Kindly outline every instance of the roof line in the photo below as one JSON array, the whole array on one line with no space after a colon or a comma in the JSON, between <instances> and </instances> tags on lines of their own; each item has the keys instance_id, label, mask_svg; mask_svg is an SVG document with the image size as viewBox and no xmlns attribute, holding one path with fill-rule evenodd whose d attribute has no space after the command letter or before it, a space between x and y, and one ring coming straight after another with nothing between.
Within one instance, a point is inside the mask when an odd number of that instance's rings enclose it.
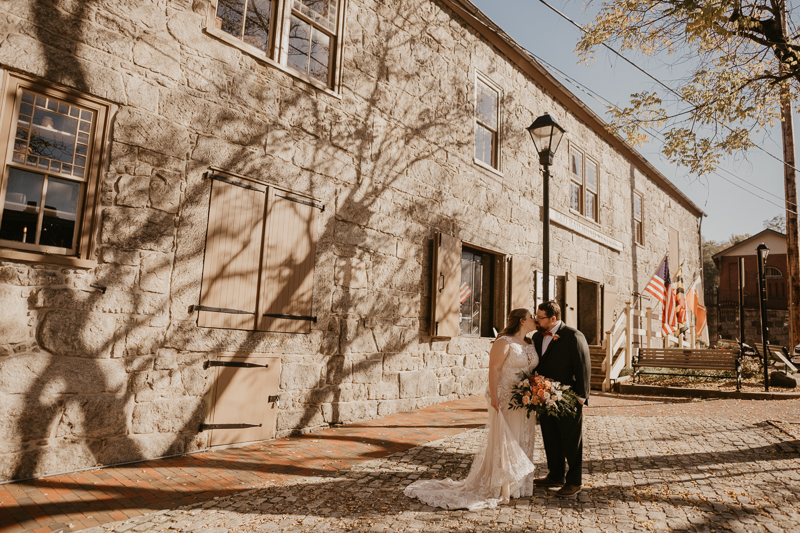
<instances>
[{"instance_id":1,"label":"roof line","mask_svg":"<svg viewBox=\"0 0 800 533\"><path fill-rule=\"evenodd\" d=\"M730 246L718 252L711 257L715 260L718 257L731 251L736 248L741 247L762 236L766 233L770 232L780 237L786 237L786 234L778 231L771 228L766 228L758 233L749 237L746 239Z\"/></svg>"},{"instance_id":2,"label":"roof line","mask_svg":"<svg viewBox=\"0 0 800 533\"><path fill-rule=\"evenodd\" d=\"M633 165L669 192L682 204L699 217L707 216L705 212L693 202L665 176L659 171L636 150L621 137L608 129L605 121L556 79L518 43L484 13L468 0L440 0L486 38L533 79L569 110L582 120L605 141L632 160Z\"/></svg>"}]
</instances>

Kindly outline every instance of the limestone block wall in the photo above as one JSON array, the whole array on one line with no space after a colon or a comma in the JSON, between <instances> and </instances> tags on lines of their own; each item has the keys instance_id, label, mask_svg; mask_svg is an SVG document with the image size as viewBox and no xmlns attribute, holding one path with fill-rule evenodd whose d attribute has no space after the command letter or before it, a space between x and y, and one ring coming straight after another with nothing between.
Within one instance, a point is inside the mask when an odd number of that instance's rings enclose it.
<instances>
[{"instance_id":1,"label":"limestone block wall","mask_svg":"<svg viewBox=\"0 0 800 533\"><path fill-rule=\"evenodd\" d=\"M550 111L582 148L599 162L601 215L597 230L625 244L621 253L560 227L553 227L553 275L568 272L617 287L618 306L646 284L667 246L666 220L682 229L688 266L698 270L698 216L638 171L617 151L463 20L438 1L350 0L347 5L341 94L334 96L204 33L206 0L146 0L124 3L101 0L42 2L22 0L0 5L0 66L104 99L116 107L101 186L96 266L86 269L0 259L0 373L0 479L22 478L92 466L193 451L208 446L206 433L198 430L209 408L204 399L213 381L202 363L224 352L273 354L282 357L277 436L393 413L479 393L485 390L490 339L429 337L432 237L437 231L503 254L530 257L532 268L541 269L541 176L526 128L537 115ZM313 308L318 320L307 335L199 328L192 306L199 302L211 184L203 176L212 166L312 196L327 207L319 219ZM501 172L491 172L473 163L475 71L502 87ZM632 246L631 195L634 186L645 193L646 246ZM553 166L552 205L565 213L569 180L565 150Z\"/></svg>"}]
</instances>

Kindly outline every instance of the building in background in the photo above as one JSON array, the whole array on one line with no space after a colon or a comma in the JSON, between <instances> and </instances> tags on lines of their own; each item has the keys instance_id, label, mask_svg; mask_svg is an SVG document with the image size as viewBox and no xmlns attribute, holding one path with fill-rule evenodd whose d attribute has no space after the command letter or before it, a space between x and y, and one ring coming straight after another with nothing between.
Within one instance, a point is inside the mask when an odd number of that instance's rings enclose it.
<instances>
[{"instance_id":1,"label":"building in background","mask_svg":"<svg viewBox=\"0 0 800 533\"><path fill-rule=\"evenodd\" d=\"M740 335L739 316L739 260L744 257L744 270L743 305L745 312L745 342L749 344L761 343L761 322L758 280L757 247L763 242L770 250L765 267L767 317L770 343L791 348L791 343L788 318L790 306L789 295L787 251L785 234L768 228L759 233L721 251L714 255L713 259L720 273L719 287L716 295L712 295L714 302L710 327L713 338L738 339Z\"/></svg>"}]
</instances>

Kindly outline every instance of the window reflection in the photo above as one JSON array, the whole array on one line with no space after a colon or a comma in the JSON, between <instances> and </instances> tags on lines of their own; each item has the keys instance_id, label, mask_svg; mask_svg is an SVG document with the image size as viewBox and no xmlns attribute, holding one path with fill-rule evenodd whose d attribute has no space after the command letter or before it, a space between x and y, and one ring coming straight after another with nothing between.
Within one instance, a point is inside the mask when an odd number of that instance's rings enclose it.
<instances>
[{"instance_id":1,"label":"window reflection","mask_svg":"<svg viewBox=\"0 0 800 533\"><path fill-rule=\"evenodd\" d=\"M51 177L48 182L42 227L39 244L64 248L71 248L75 232L76 218L78 208L80 189L80 183Z\"/></svg>"},{"instance_id":2,"label":"window reflection","mask_svg":"<svg viewBox=\"0 0 800 533\"><path fill-rule=\"evenodd\" d=\"M0 239L23 243L35 243L43 187L45 175L15 168L10 168L7 183L7 187L2 218L0 222Z\"/></svg>"},{"instance_id":3,"label":"window reflection","mask_svg":"<svg viewBox=\"0 0 800 533\"><path fill-rule=\"evenodd\" d=\"M91 124L94 113L47 97L24 92L18 112L12 158L13 162L47 171L82 177L87 163Z\"/></svg>"}]
</instances>

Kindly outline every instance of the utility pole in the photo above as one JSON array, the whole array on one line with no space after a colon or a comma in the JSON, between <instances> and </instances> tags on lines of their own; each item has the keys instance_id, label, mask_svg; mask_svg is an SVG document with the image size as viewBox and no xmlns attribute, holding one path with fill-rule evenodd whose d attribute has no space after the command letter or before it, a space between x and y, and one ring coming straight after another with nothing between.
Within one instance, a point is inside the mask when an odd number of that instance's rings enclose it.
<instances>
[{"instance_id":1,"label":"utility pole","mask_svg":"<svg viewBox=\"0 0 800 533\"><path fill-rule=\"evenodd\" d=\"M785 198L786 213L787 257L790 291L790 302L800 302L800 249L798 245L799 235L798 231L796 165L793 126L791 85L788 79L781 84L781 103ZM790 349L793 353L794 347L797 343L793 336L800 333L800 314L789 310L790 329L792 336ZM781 23L783 31L783 35L788 37L788 29L786 10L786 0L780 1L781 9ZM786 69L781 61L780 66L781 73L785 73Z\"/></svg>"}]
</instances>

